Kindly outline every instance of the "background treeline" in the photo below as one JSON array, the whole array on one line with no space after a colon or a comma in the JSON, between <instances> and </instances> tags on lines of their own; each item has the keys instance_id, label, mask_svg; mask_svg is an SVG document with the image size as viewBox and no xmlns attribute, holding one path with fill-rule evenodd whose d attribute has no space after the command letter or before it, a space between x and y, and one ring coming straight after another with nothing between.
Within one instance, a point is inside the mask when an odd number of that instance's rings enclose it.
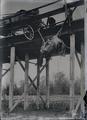
<instances>
[{"instance_id":1,"label":"background treeline","mask_svg":"<svg viewBox=\"0 0 87 120\"><path fill-rule=\"evenodd\" d=\"M66 94L64 95L69 94L70 84L70 80L66 77L64 73L60 72L58 74L57 72L54 76L53 81L50 81L50 95L55 95L59 94L60 95L64 94ZM14 84L14 95L21 95L23 93L24 89L24 80L21 80L20 83L19 87L17 84ZM40 92L43 96L44 95L46 94L46 77L44 76L42 76L40 80ZM79 95L80 93L80 79L76 79L78 80L75 80L74 85L74 91L76 95ZM36 91L34 87L32 86L30 87L28 87L28 93L30 95L36 95ZM9 85L5 85L7 86L3 88L2 94L5 95L9 95ZM28 86L31 84L29 82Z\"/></svg>"}]
</instances>

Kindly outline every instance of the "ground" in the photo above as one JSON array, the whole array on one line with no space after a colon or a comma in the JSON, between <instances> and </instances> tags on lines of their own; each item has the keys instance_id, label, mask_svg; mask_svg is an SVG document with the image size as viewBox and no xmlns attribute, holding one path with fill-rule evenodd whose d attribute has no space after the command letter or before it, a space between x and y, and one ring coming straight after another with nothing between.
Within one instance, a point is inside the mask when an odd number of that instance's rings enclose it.
<instances>
[{"instance_id":1,"label":"ground","mask_svg":"<svg viewBox=\"0 0 87 120\"><path fill-rule=\"evenodd\" d=\"M0 120L65 120L65 119L67 116L70 118L68 113L65 114L63 113L59 115L57 112L53 112L43 111L28 111L30 112L26 111L28 112L18 113L11 113L9 114L5 113L2 115L2 119ZM68 119L68 117L66 120L70 120L72 119Z\"/></svg>"}]
</instances>

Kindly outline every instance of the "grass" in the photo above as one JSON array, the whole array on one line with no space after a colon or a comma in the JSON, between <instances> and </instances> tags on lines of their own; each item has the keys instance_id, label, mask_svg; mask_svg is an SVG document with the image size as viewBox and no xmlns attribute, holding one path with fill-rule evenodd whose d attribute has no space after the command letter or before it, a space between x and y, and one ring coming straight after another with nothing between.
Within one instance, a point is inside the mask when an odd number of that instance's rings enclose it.
<instances>
[{"instance_id":1,"label":"grass","mask_svg":"<svg viewBox=\"0 0 87 120\"><path fill-rule=\"evenodd\" d=\"M39 105L39 111L44 111L55 112L59 112L60 113L65 111L69 111L69 103L61 102L63 103L59 102L61 103L55 102L51 102L49 106L49 109L46 109L46 105L45 107L41 102ZM24 112L24 108L23 109L24 105L22 101L21 103L19 103L16 107L13 112L17 112L16 113L20 112ZM30 104L29 105L26 111L25 112L26 112L29 111L27 112L32 111L37 111L37 107L35 102L33 102ZM3 100L2 103L2 108L4 112L8 112L9 110L8 105L9 101L7 100Z\"/></svg>"}]
</instances>

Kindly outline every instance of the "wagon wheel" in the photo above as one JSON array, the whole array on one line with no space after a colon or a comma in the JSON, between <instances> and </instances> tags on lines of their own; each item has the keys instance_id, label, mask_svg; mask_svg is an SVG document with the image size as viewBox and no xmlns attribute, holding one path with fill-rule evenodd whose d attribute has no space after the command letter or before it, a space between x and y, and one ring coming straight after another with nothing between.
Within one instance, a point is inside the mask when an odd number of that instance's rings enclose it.
<instances>
[{"instance_id":1,"label":"wagon wheel","mask_svg":"<svg viewBox=\"0 0 87 120\"><path fill-rule=\"evenodd\" d=\"M23 28L24 36L29 40L33 40L34 36L34 32L33 28L29 25Z\"/></svg>"}]
</instances>

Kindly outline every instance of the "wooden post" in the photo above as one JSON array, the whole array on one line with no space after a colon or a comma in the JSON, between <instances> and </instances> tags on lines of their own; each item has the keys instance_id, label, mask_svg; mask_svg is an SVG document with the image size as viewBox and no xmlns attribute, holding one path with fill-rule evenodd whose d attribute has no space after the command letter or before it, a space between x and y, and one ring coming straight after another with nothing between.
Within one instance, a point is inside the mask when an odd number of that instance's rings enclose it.
<instances>
[{"instance_id":1,"label":"wooden post","mask_svg":"<svg viewBox=\"0 0 87 120\"><path fill-rule=\"evenodd\" d=\"M71 114L74 109L74 78L75 80L74 76L75 64L75 35L73 34L71 35L70 36L70 83L71 81L70 88L70 110Z\"/></svg>"},{"instance_id":2,"label":"wooden post","mask_svg":"<svg viewBox=\"0 0 87 120\"><path fill-rule=\"evenodd\" d=\"M37 105L37 109L39 109L39 104L40 100L39 102L40 94L40 70L39 57L37 60L37 99L36 103Z\"/></svg>"},{"instance_id":3,"label":"wooden post","mask_svg":"<svg viewBox=\"0 0 87 120\"><path fill-rule=\"evenodd\" d=\"M85 51L84 46L84 42L82 39L81 44L81 63L80 61L81 74L80 86L81 90L80 88L81 97L78 102L74 111L75 115L76 114L78 110L80 105L81 105L81 113L83 113L83 115L85 111L84 107L84 103L83 98L85 94L85 63L84 65L85 61L85 57L84 59L85 55L85 53L84 49Z\"/></svg>"},{"instance_id":4,"label":"wooden post","mask_svg":"<svg viewBox=\"0 0 87 120\"><path fill-rule=\"evenodd\" d=\"M87 0L84 0L85 8L84 14L85 12L84 17L84 37L85 41L84 39L85 45L85 90L87 90Z\"/></svg>"},{"instance_id":5,"label":"wooden post","mask_svg":"<svg viewBox=\"0 0 87 120\"><path fill-rule=\"evenodd\" d=\"M46 65L47 63L46 68L46 107L49 108L49 59L46 59Z\"/></svg>"},{"instance_id":6,"label":"wooden post","mask_svg":"<svg viewBox=\"0 0 87 120\"><path fill-rule=\"evenodd\" d=\"M27 53L25 56L25 78L24 91L24 110L26 110L28 106L28 75L29 63L29 57Z\"/></svg>"},{"instance_id":7,"label":"wooden post","mask_svg":"<svg viewBox=\"0 0 87 120\"><path fill-rule=\"evenodd\" d=\"M81 42L81 95L82 97L85 91L85 72L84 69L85 71L84 67L85 69L84 62L85 62L84 57L85 52L84 51L84 42ZM81 104L81 110L84 114L84 100Z\"/></svg>"},{"instance_id":8,"label":"wooden post","mask_svg":"<svg viewBox=\"0 0 87 120\"><path fill-rule=\"evenodd\" d=\"M85 71L85 91L87 91L87 0L84 0L84 9L85 7L84 14L84 40L85 50L84 48L85 54L85 59L84 57L85 61L84 63ZM83 111L84 113L84 110Z\"/></svg>"},{"instance_id":9,"label":"wooden post","mask_svg":"<svg viewBox=\"0 0 87 120\"><path fill-rule=\"evenodd\" d=\"M2 63L0 61L0 114L2 111L2 85L1 87L2 81L1 82L2 79Z\"/></svg>"},{"instance_id":10,"label":"wooden post","mask_svg":"<svg viewBox=\"0 0 87 120\"><path fill-rule=\"evenodd\" d=\"M75 50L75 55L79 66L81 69L81 63L77 52Z\"/></svg>"},{"instance_id":11,"label":"wooden post","mask_svg":"<svg viewBox=\"0 0 87 120\"><path fill-rule=\"evenodd\" d=\"M15 57L15 47L11 47L10 60L10 79L9 92L9 108L10 110L13 104L13 93L14 79L14 71Z\"/></svg>"},{"instance_id":12,"label":"wooden post","mask_svg":"<svg viewBox=\"0 0 87 120\"><path fill-rule=\"evenodd\" d=\"M84 29L85 37L84 35L85 41L85 90L87 90L87 0L85 0L85 9L84 22Z\"/></svg>"}]
</instances>

